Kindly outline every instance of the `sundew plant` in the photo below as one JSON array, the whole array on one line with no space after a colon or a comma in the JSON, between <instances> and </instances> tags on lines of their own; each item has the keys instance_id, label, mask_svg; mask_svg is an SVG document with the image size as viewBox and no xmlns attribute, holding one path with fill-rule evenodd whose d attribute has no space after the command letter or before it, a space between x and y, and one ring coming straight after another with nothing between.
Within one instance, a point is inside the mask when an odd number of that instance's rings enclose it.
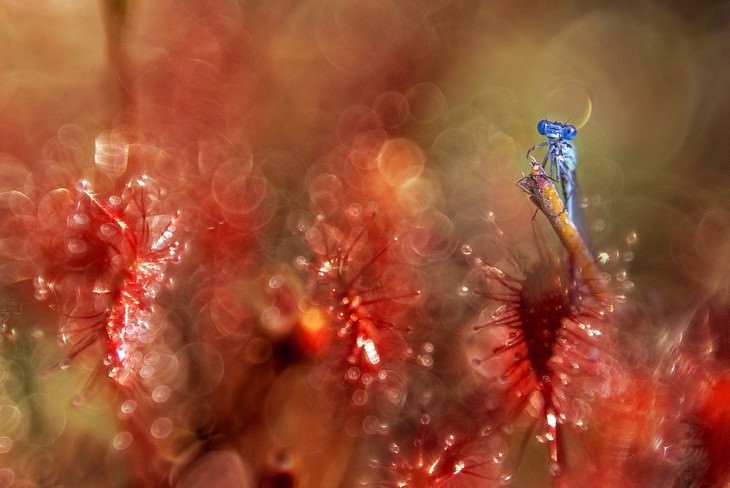
<instances>
[{"instance_id":1,"label":"sundew plant","mask_svg":"<svg viewBox=\"0 0 730 488\"><path fill-rule=\"evenodd\" d=\"M0 487L464 488L469 487L724 487L730 485L730 333L727 138L730 26L727 6L719 3L402 1L82 0L71 2L4 0L0 10Z\"/></svg>"}]
</instances>

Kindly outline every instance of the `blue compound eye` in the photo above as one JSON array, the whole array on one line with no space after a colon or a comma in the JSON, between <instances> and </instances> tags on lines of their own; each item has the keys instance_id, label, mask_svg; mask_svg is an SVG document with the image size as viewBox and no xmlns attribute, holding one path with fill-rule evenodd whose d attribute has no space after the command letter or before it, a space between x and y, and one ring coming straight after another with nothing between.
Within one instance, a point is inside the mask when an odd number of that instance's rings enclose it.
<instances>
[{"instance_id":1,"label":"blue compound eye","mask_svg":"<svg viewBox=\"0 0 730 488\"><path fill-rule=\"evenodd\" d=\"M543 119L539 121L537 125L537 129L538 133L542 135L546 135L547 127L549 123L548 121Z\"/></svg>"},{"instance_id":2,"label":"blue compound eye","mask_svg":"<svg viewBox=\"0 0 730 488\"><path fill-rule=\"evenodd\" d=\"M567 140L571 140L575 138L577 134L577 130L575 126L571 125L565 125L562 131L562 135L563 139Z\"/></svg>"}]
</instances>

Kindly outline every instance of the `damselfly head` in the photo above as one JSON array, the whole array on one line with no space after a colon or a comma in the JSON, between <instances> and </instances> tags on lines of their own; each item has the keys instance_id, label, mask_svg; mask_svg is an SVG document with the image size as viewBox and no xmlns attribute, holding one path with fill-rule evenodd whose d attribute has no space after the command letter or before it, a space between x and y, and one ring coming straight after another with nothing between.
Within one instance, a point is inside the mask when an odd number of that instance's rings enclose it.
<instances>
[{"instance_id":1,"label":"damselfly head","mask_svg":"<svg viewBox=\"0 0 730 488\"><path fill-rule=\"evenodd\" d=\"M574 139L577 134L577 130L575 126L571 125L564 125L562 130L563 134L562 133L562 138L566 140L570 140Z\"/></svg>"},{"instance_id":2,"label":"damselfly head","mask_svg":"<svg viewBox=\"0 0 730 488\"><path fill-rule=\"evenodd\" d=\"M538 122L537 129L540 134L545 136L549 139L557 139L570 140L574 139L577 134L577 130L575 126L547 120L543 119Z\"/></svg>"}]
</instances>

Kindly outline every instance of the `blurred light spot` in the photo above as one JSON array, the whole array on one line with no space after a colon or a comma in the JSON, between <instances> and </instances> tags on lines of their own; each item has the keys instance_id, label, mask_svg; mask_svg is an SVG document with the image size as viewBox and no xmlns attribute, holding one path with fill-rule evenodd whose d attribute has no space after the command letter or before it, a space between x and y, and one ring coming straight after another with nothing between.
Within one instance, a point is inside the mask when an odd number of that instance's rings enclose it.
<instances>
[{"instance_id":1,"label":"blurred light spot","mask_svg":"<svg viewBox=\"0 0 730 488\"><path fill-rule=\"evenodd\" d=\"M573 125L577 128L583 127L589 121L592 111L592 102L584 83L580 80L562 78L555 81L553 87L547 89L544 101L542 103L543 109L542 116L561 122Z\"/></svg>"},{"instance_id":2,"label":"blurred light spot","mask_svg":"<svg viewBox=\"0 0 730 488\"><path fill-rule=\"evenodd\" d=\"M401 126L406 120L409 114L409 110L408 101L403 94L393 91L387 91L382 93L376 98L373 106L377 119L384 127L391 128L395 128Z\"/></svg>"},{"instance_id":3,"label":"blurred light spot","mask_svg":"<svg viewBox=\"0 0 730 488\"><path fill-rule=\"evenodd\" d=\"M387 141L382 147L377 159L378 167L381 174L390 185L395 186L405 182L420 175L424 167L424 155L419 147L408 139L399 138Z\"/></svg>"},{"instance_id":4,"label":"blurred light spot","mask_svg":"<svg viewBox=\"0 0 730 488\"><path fill-rule=\"evenodd\" d=\"M152 392L152 400L158 403L162 403L167 401L171 395L171 388L166 385L157 385Z\"/></svg>"},{"instance_id":5,"label":"blurred light spot","mask_svg":"<svg viewBox=\"0 0 730 488\"><path fill-rule=\"evenodd\" d=\"M425 123L430 123L435 121L442 117L446 109L447 102L442 90L435 84L429 82L425 82L414 85L407 91L406 96L410 109L411 117L418 122Z\"/></svg>"},{"instance_id":6,"label":"blurred light spot","mask_svg":"<svg viewBox=\"0 0 730 488\"><path fill-rule=\"evenodd\" d=\"M0 435L10 435L14 433L20 423L21 417L21 411L14 403L2 403L0 406Z\"/></svg>"},{"instance_id":7,"label":"blurred light spot","mask_svg":"<svg viewBox=\"0 0 730 488\"><path fill-rule=\"evenodd\" d=\"M12 448L14 443L12 438L8 436L0 436L0 454L3 454L9 452Z\"/></svg>"},{"instance_id":8,"label":"blurred light spot","mask_svg":"<svg viewBox=\"0 0 730 488\"><path fill-rule=\"evenodd\" d=\"M95 142L95 150L94 161L97 168L103 173L111 177L118 177L126 173L129 154L129 145L121 135L110 132L108 133L102 133L97 136Z\"/></svg>"},{"instance_id":9,"label":"blurred light spot","mask_svg":"<svg viewBox=\"0 0 730 488\"><path fill-rule=\"evenodd\" d=\"M330 215L339 208L339 196L343 194L343 186L341 181L337 176L330 174L321 174L311 180L308 189L309 195L315 210L326 215Z\"/></svg>"},{"instance_id":10,"label":"blurred light spot","mask_svg":"<svg viewBox=\"0 0 730 488\"><path fill-rule=\"evenodd\" d=\"M421 215L414 221L412 229L408 232L407 239L409 247L421 257L434 261L444 259L450 256L456 248L457 244L455 237L455 227L452 221L444 214L436 210L432 210Z\"/></svg>"},{"instance_id":11,"label":"blurred light spot","mask_svg":"<svg viewBox=\"0 0 730 488\"><path fill-rule=\"evenodd\" d=\"M123 414L128 415L132 413L136 410L137 406L137 402L131 399L126 401L121 405L120 409Z\"/></svg>"},{"instance_id":12,"label":"blurred light spot","mask_svg":"<svg viewBox=\"0 0 730 488\"><path fill-rule=\"evenodd\" d=\"M362 389L356 389L352 395L352 399L353 403L357 406L362 406L366 404L368 400L368 395L366 391Z\"/></svg>"},{"instance_id":13,"label":"blurred light spot","mask_svg":"<svg viewBox=\"0 0 730 488\"><path fill-rule=\"evenodd\" d=\"M405 210L412 213L418 213L426 211L434 205L434 199L439 195L439 190L436 183L432 180L421 177L411 179L400 185L397 196L398 204Z\"/></svg>"},{"instance_id":14,"label":"blurred light spot","mask_svg":"<svg viewBox=\"0 0 730 488\"><path fill-rule=\"evenodd\" d=\"M327 324L327 314L319 308L315 307L311 307L303 311L301 317L301 324L304 330L309 334L317 334L323 330Z\"/></svg>"},{"instance_id":15,"label":"blurred light spot","mask_svg":"<svg viewBox=\"0 0 730 488\"><path fill-rule=\"evenodd\" d=\"M154 438L158 439L162 439L170 435L172 431L173 425L172 420L166 417L160 417L153 422L150 428L150 433Z\"/></svg>"},{"instance_id":16,"label":"blurred light spot","mask_svg":"<svg viewBox=\"0 0 730 488\"><path fill-rule=\"evenodd\" d=\"M131 433L125 431L119 433L113 438L112 443L113 448L117 450L125 450L131 445L133 441L133 437Z\"/></svg>"},{"instance_id":17,"label":"blurred light spot","mask_svg":"<svg viewBox=\"0 0 730 488\"><path fill-rule=\"evenodd\" d=\"M220 166L214 174L211 183L212 195L216 202L224 211L234 215L248 214L261 206L267 191L267 182L261 172L248 157L230 160Z\"/></svg>"}]
</instances>

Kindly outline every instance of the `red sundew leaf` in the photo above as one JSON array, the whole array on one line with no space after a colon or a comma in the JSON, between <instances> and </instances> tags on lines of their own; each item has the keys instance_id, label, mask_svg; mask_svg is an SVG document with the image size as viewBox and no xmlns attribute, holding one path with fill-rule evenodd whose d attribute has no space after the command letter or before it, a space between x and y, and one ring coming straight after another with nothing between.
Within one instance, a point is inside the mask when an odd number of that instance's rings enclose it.
<instances>
[{"instance_id":1,"label":"red sundew leaf","mask_svg":"<svg viewBox=\"0 0 730 488\"><path fill-rule=\"evenodd\" d=\"M150 178L143 176L132 179L120 196L102 197L94 192L88 182L81 180L74 193L64 190L57 190L46 196L39 206L39 218L44 226L55 228L56 237L40 245L46 248L47 261L34 281L37 299L54 297L64 316L60 333L63 341L70 348L64 365L93 344L101 341L105 350L104 366L109 376L122 385L131 381L141 368L145 348L159 333L162 325L156 313L155 297L167 283L167 266L179 260L180 244L175 238L178 213L160 214L159 207L166 193Z\"/></svg>"},{"instance_id":2,"label":"red sundew leaf","mask_svg":"<svg viewBox=\"0 0 730 488\"><path fill-rule=\"evenodd\" d=\"M410 444L391 443L388 449L388 454L384 463L376 463L382 469L384 480L377 486L391 488L416 488L425 487L440 488L449 487L453 488L483 486L486 481L508 481L508 477L499 474L501 460L504 454L493 450L483 442L476 442L467 437L458 437L452 434L446 434L441 440L431 431L429 436L420 429Z\"/></svg>"},{"instance_id":3,"label":"red sundew leaf","mask_svg":"<svg viewBox=\"0 0 730 488\"><path fill-rule=\"evenodd\" d=\"M313 258L309 261L302 257L298 260L301 267L309 273L306 295L308 304L301 317L303 327L313 335L312 342L320 347L327 346L326 352L335 364L332 369L336 375L354 390L352 400L358 406L362 406L369 401L368 389L386 380L390 363L406 361L408 348L402 335L405 328L399 322L420 295L418 288L408 288L414 282L412 270L394 261L393 247L399 242L389 238L380 228L376 227L372 217L345 212L345 219L341 227L321 218L312 225L303 227L304 237L312 250ZM395 404L400 401L400 396L394 395ZM394 389L400 390L401 384Z\"/></svg>"},{"instance_id":4,"label":"red sundew leaf","mask_svg":"<svg viewBox=\"0 0 730 488\"><path fill-rule=\"evenodd\" d=\"M606 376L613 375L614 361L607 351L604 329L609 319L602 308L580 289L573 291L580 296L574 303L567 283L567 270L562 268L559 262L549 261L543 256L539 261L519 271L520 275L512 275L477 259L478 278L475 289L465 285L464 291L493 303L493 307L485 309L474 328L483 339L473 364L482 375L491 393L500 396L502 423L514 422L522 412L534 409L543 424L538 432L543 431L548 444L553 475L559 478L566 467L562 431L565 423L584 428L588 420L581 401L608 394L612 389L602 384Z\"/></svg>"}]
</instances>

